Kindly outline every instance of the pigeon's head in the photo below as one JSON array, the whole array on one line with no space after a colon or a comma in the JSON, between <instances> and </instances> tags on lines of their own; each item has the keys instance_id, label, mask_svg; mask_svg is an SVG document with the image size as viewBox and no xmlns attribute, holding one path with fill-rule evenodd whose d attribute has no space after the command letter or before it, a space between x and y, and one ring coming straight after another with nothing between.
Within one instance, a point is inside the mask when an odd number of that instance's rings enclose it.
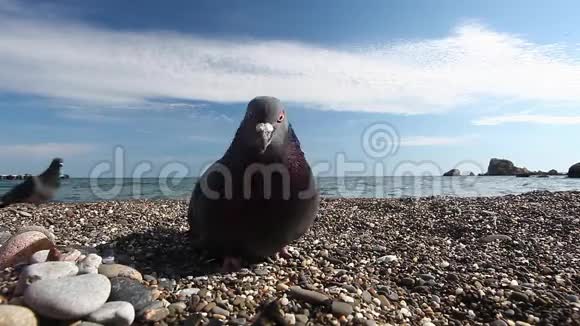
<instances>
[{"instance_id":1,"label":"pigeon's head","mask_svg":"<svg viewBox=\"0 0 580 326\"><path fill-rule=\"evenodd\" d=\"M269 149L280 149L286 141L288 133L289 126L284 107L278 98L263 96L255 98L249 102L245 116L240 127L242 140L248 147L256 149L261 155Z\"/></svg>"},{"instance_id":2,"label":"pigeon's head","mask_svg":"<svg viewBox=\"0 0 580 326\"><path fill-rule=\"evenodd\" d=\"M50 167L52 169L60 169L63 165L63 160L60 158L56 158L52 160Z\"/></svg>"}]
</instances>

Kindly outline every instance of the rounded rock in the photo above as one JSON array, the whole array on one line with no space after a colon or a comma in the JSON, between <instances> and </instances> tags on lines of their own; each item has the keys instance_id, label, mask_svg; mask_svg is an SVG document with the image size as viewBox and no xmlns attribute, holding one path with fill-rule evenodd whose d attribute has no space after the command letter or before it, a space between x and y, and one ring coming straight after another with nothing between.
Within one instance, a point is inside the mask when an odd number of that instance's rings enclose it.
<instances>
[{"instance_id":1,"label":"rounded rock","mask_svg":"<svg viewBox=\"0 0 580 326\"><path fill-rule=\"evenodd\" d=\"M37 326L38 322L34 313L30 309L21 306L11 305L3 304L5 305L0 305L0 326Z\"/></svg>"},{"instance_id":2,"label":"rounded rock","mask_svg":"<svg viewBox=\"0 0 580 326\"><path fill-rule=\"evenodd\" d=\"M46 249L48 250L41 250L36 252L31 256L29 261L30 263L31 264L42 263L47 261L50 250Z\"/></svg>"},{"instance_id":3,"label":"rounded rock","mask_svg":"<svg viewBox=\"0 0 580 326\"><path fill-rule=\"evenodd\" d=\"M115 277L110 280L111 284L111 292L109 300L112 301L125 301L131 303L134 307L136 311L140 311L154 300L152 291L137 281L126 277ZM101 276L106 278L105 276L98 274Z\"/></svg>"},{"instance_id":4,"label":"rounded rock","mask_svg":"<svg viewBox=\"0 0 580 326\"><path fill-rule=\"evenodd\" d=\"M121 301L112 301L104 304L97 310L89 314L86 319L90 321L107 325L118 326L128 326L132 324L135 318L135 312L133 307L130 303Z\"/></svg>"},{"instance_id":5,"label":"rounded rock","mask_svg":"<svg viewBox=\"0 0 580 326\"><path fill-rule=\"evenodd\" d=\"M11 266L19 262L28 262L31 256L38 251L52 248L54 245L42 232L34 231L23 232L8 239L0 249L0 269Z\"/></svg>"},{"instance_id":6,"label":"rounded rock","mask_svg":"<svg viewBox=\"0 0 580 326\"><path fill-rule=\"evenodd\" d=\"M131 267L125 265L119 264L103 264L98 267L98 273L104 275L109 278L118 277L126 277L140 281L142 281L143 277L141 273L135 269Z\"/></svg>"},{"instance_id":7,"label":"rounded rock","mask_svg":"<svg viewBox=\"0 0 580 326\"><path fill-rule=\"evenodd\" d=\"M80 262L79 263L79 273L84 274L97 274L102 261L102 259L99 255L92 253L88 255L87 255L85 259Z\"/></svg>"},{"instance_id":8,"label":"rounded rock","mask_svg":"<svg viewBox=\"0 0 580 326\"><path fill-rule=\"evenodd\" d=\"M28 287L24 294L24 300L26 304L38 313L44 316L55 319L63 320L79 318L95 311L103 305L107 300L111 291L111 282L104 276L96 274L87 274L78 276L66 277L53 280L43 280L35 282Z\"/></svg>"},{"instance_id":9,"label":"rounded rock","mask_svg":"<svg viewBox=\"0 0 580 326\"><path fill-rule=\"evenodd\" d=\"M33 264L26 267L21 273L14 294L19 295L23 293L29 285L37 281L44 280L52 280L76 275L78 272L78 268L74 263L66 262L45 262L43 263Z\"/></svg>"}]
</instances>

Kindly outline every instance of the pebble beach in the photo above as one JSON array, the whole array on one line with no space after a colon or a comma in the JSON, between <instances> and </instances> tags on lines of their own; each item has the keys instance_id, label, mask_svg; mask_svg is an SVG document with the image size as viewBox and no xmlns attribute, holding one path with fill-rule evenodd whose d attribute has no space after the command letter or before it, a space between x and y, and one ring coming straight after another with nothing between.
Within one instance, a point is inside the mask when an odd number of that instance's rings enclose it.
<instances>
[{"instance_id":1,"label":"pebble beach","mask_svg":"<svg viewBox=\"0 0 580 326\"><path fill-rule=\"evenodd\" d=\"M230 274L220 274L220 261L191 249L186 218L187 202L183 200L139 200L84 203L51 203L38 206L16 205L0 211L0 264L10 262L0 273L0 325L360 325L580 325L580 192L533 192L520 195L468 198L437 197L396 199L323 199L314 225L305 236L291 244L288 257L273 257Z\"/></svg>"}]
</instances>

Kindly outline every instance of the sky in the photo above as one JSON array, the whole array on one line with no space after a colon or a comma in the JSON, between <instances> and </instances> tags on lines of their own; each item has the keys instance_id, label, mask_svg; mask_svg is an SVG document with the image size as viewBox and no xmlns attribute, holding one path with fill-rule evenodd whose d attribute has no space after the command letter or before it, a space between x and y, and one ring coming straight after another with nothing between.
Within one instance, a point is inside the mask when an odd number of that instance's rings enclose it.
<instances>
[{"instance_id":1,"label":"sky","mask_svg":"<svg viewBox=\"0 0 580 326\"><path fill-rule=\"evenodd\" d=\"M220 0L160 2L156 1L124 2L110 0L62 1L0 0L0 174L36 173L44 169L52 157L63 157L66 173L76 177L101 176L156 176L174 173L195 176L224 153L242 118L247 102L257 95L277 96L286 106L287 114L317 175L367 174L404 175L440 174L452 168L484 173L491 157L507 158L532 170L566 169L580 160L580 33L576 14L580 8L578 1L391 1L224 1Z\"/></svg>"}]
</instances>

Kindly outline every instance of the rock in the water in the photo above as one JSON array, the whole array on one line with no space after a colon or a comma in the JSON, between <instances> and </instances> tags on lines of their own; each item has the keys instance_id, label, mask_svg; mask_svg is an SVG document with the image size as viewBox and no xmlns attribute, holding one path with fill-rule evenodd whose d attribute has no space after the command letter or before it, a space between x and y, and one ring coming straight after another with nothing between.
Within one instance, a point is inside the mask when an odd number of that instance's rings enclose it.
<instances>
[{"instance_id":1,"label":"rock in the water","mask_svg":"<svg viewBox=\"0 0 580 326\"><path fill-rule=\"evenodd\" d=\"M35 252L30 258L30 264L42 263L47 261L50 250L42 250Z\"/></svg>"},{"instance_id":2,"label":"rock in the water","mask_svg":"<svg viewBox=\"0 0 580 326\"><path fill-rule=\"evenodd\" d=\"M111 294L109 300L112 301L125 301L131 303L134 307L136 311L140 311L153 301L154 299L152 291L137 281L126 277L115 277L111 279Z\"/></svg>"},{"instance_id":3,"label":"rock in the water","mask_svg":"<svg viewBox=\"0 0 580 326\"><path fill-rule=\"evenodd\" d=\"M0 269L8 267L20 262L28 262L32 254L40 250L49 249L55 245L42 233L37 231L29 231L27 232L21 233L14 236L7 240L1 248L0 246Z\"/></svg>"},{"instance_id":4,"label":"rock in the water","mask_svg":"<svg viewBox=\"0 0 580 326\"><path fill-rule=\"evenodd\" d=\"M501 234L495 234L491 235L485 236L479 239L480 242L485 243L492 242L496 240L509 241L511 241L511 237Z\"/></svg>"},{"instance_id":5,"label":"rock in the water","mask_svg":"<svg viewBox=\"0 0 580 326\"><path fill-rule=\"evenodd\" d=\"M101 264L98 269L99 274L105 275L109 278L118 277L126 277L141 281L143 280L142 274L134 268L127 266L119 264Z\"/></svg>"},{"instance_id":6,"label":"rock in the water","mask_svg":"<svg viewBox=\"0 0 580 326\"><path fill-rule=\"evenodd\" d=\"M135 316L135 312L133 307L130 303L126 302L118 301L112 301L106 303L97 310L88 315L86 319L90 321L99 323L107 325L122 326L128 326L132 324L134 320Z\"/></svg>"},{"instance_id":7,"label":"rock in the water","mask_svg":"<svg viewBox=\"0 0 580 326\"><path fill-rule=\"evenodd\" d=\"M492 158L489 163L488 170L486 174L490 176L515 175L520 175L529 174L530 172L528 169L515 166L512 162L506 159L502 159Z\"/></svg>"},{"instance_id":8,"label":"rock in the water","mask_svg":"<svg viewBox=\"0 0 580 326\"><path fill-rule=\"evenodd\" d=\"M460 170L458 169L452 169L448 171L443 174L443 176L460 176L461 174Z\"/></svg>"},{"instance_id":9,"label":"rock in the water","mask_svg":"<svg viewBox=\"0 0 580 326\"><path fill-rule=\"evenodd\" d=\"M13 305L0 305L0 326L36 326L38 323L34 313L29 309L25 307Z\"/></svg>"},{"instance_id":10,"label":"rock in the water","mask_svg":"<svg viewBox=\"0 0 580 326\"><path fill-rule=\"evenodd\" d=\"M306 302L313 304L323 304L330 300L327 296L321 293L304 289L298 286L291 286L290 289L290 295Z\"/></svg>"},{"instance_id":11,"label":"rock in the water","mask_svg":"<svg viewBox=\"0 0 580 326\"><path fill-rule=\"evenodd\" d=\"M97 274L102 261L102 259L99 255L91 253L92 254L87 255L86 258L79 263L79 273L84 274Z\"/></svg>"},{"instance_id":12,"label":"rock in the water","mask_svg":"<svg viewBox=\"0 0 580 326\"><path fill-rule=\"evenodd\" d=\"M15 294L18 295L22 294L29 285L37 281L44 280L52 280L75 275L78 273L78 268L74 263L68 262L45 262L43 263L33 264L26 267L20 274L18 283L15 290Z\"/></svg>"},{"instance_id":13,"label":"rock in the water","mask_svg":"<svg viewBox=\"0 0 580 326\"><path fill-rule=\"evenodd\" d=\"M568 177L571 178L580 178L580 163L576 163L569 168L568 173Z\"/></svg>"},{"instance_id":14,"label":"rock in the water","mask_svg":"<svg viewBox=\"0 0 580 326\"><path fill-rule=\"evenodd\" d=\"M35 282L28 287L24 294L24 300L26 304L39 314L53 319L64 320L79 318L87 315L95 311L105 303L111 292L111 284L105 276L97 274L87 274L83 275L61 278L53 280L43 280Z\"/></svg>"}]
</instances>

